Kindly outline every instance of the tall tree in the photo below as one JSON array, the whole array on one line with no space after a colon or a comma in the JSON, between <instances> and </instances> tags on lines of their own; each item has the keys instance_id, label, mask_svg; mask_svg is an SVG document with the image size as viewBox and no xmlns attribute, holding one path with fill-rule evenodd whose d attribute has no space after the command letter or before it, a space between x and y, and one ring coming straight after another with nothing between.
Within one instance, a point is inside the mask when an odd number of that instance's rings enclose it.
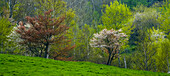
<instances>
[{"instance_id":1,"label":"tall tree","mask_svg":"<svg viewBox=\"0 0 170 76\"><path fill-rule=\"evenodd\" d=\"M169 12L170 14L170 4L166 1L164 5L160 8L161 12L161 17L159 17L160 22L161 21L160 27L164 32L165 30L166 35L167 33L167 37L170 41L170 25L169 27L170 23L170 17L169 19L170 16Z\"/></svg>"},{"instance_id":2,"label":"tall tree","mask_svg":"<svg viewBox=\"0 0 170 76\"><path fill-rule=\"evenodd\" d=\"M4 9L8 8L7 7L7 2L6 4L5 0L1 0L0 3L0 15L2 18L4 11Z\"/></svg>"},{"instance_id":3,"label":"tall tree","mask_svg":"<svg viewBox=\"0 0 170 76\"><path fill-rule=\"evenodd\" d=\"M67 26L71 26L75 25L71 23L76 21L73 19L75 18L76 14L75 16L75 11L70 8L67 8L66 2L65 2L61 0L35 0L35 4L34 5L36 9L34 13L35 13L35 15L41 14L42 15L43 14L42 10L45 11L49 10L47 9L52 9L55 11L51 12L52 16L53 17L58 18L63 15L65 15L65 23Z\"/></svg>"},{"instance_id":4,"label":"tall tree","mask_svg":"<svg viewBox=\"0 0 170 76\"><path fill-rule=\"evenodd\" d=\"M149 38L152 40L153 52L155 49L156 53L154 57L155 58L155 62L156 66L155 67L157 72L165 72L165 73L169 71L169 64L168 66L170 57L169 54L170 56L170 42L166 37L165 39L166 34L160 30L158 28L157 30L153 29L154 30L150 29L151 33L151 37Z\"/></svg>"},{"instance_id":5,"label":"tall tree","mask_svg":"<svg viewBox=\"0 0 170 76\"><path fill-rule=\"evenodd\" d=\"M131 8L129 9L135 10L133 8L137 6L143 5L149 7L153 5L154 3L164 1L162 0L118 0L121 1L123 3L127 4L128 6L129 7Z\"/></svg>"},{"instance_id":6,"label":"tall tree","mask_svg":"<svg viewBox=\"0 0 170 76\"><path fill-rule=\"evenodd\" d=\"M12 18L15 5L17 3L16 0L9 0L9 6L10 14L9 18Z\"/></svg>"},{"instance_id":7,"label":"tall tree","mask_svg":"<svg viewBox=\"0 0 170 76\"><path fill-rule=\"evenodd\" d=\"M113 59L117 58L118 57L118 53L120 49L121 45L123 45L122 41L125 40L127 35L123 34L125 33L121 33L120 34L121 30L116 31L112 29L112 30L103 29L102 31L96 34L94 34L93 40L92 38L90 43L91 47L96 47L105 48L106 50L107 53L108 51L109 56L108 58L107 65L110 65Z\"/></svg>"},{"instance_id":8,"label":"tall tree","mask_svg":"<svg viewBox=\"0 0 170 76\"><path fill-rule=\"evenodd\" d=\"M1 52L1 53L5 50L3 50L5 47L5 45L8 39L8 37L7 37L10 33L12 29L11 23L7 20L9 19L2 18L1 20L0 18L0 44L1 50L0 48Z\"/></svg>"},{"instance_id":9,"label":"tall tree","mask_svg":"<svg viewBox=\"0 0 170 76\"><path fill-rule=\"evenodd\" d=\"M147 30L153 27L155 28L159 28L159 26L160 22L158 20L159 14L155 9L149 8L145 8L143 12L139 12L134 15L134 20L132 22L134 23L131 25L135 27L134 28L132 31L135 33L131 34L129 41L129 44L132 45L138 45L138 43L142 42L143 39L144 41L146 34L147 36L146 32Z\"/></svg>"},{"instance_id":10,"label":"tall tree","mask_svg":"<svg viewBox=\"0 0 170 76\"><path fill-rule=\"evenodd\" d=\"M24 21L25 23L24 19L25 21L24 17L27 16L35 16L35 8L36 10L35 5L35 1L33 0L16 0L16 3L13 9L13 17L16 21L20 22L18 21ZM25 9L26 8L28 9Z\"/></svg>"},{"instance_id":11,"label":"tall tree","mask_svg":"<svg viewBox=\"0 0 170 76\"><path fill-rule=\"evenodd\" d=\"M73 40L76 45L76 47L74 49L73 53L74 59L80 61L89 60L90 58L90 54L92 54L93 50L94 49L90 48L90 46L89 42L94 32L94 30L91 26L90 28L90 25L84 24L86 25L82 26L82 30L77 26L73 26L69 31L70 34L71 32L70 36L71 34L70 38L71 36Z\"/></svg>"},{"instance_id":12,"label":"tall tree","mask_svg":"<svg viewBox=\"0 0 170 76\"><path fill-rule=\"evenodd\" d=\"M169 60L168 62L169 54L169 40L165 38L165 34L160 30L159 29L155 30L153 27L152 29L148 29L147 34L145 37L145 39L141 41L137 47L138 47L138 48L133 57L132 63L136 65L133 65L133 68L138 69L146 70L148 71L163 72L167 72L168 70L168 66Z\"/></svg>"},{"instance_id":13,"label":"tall tree","mask_svg":"<svg viewBox=\"0 0 170 76\"><path fill-rule=\"evenodd\" d=\"M66 7L66 3L64 1L60 0L35 0L35 6L36 10L35 13L36 15L41 14L42 16L44 10L45 11L49 11L47 10L52 9L55 11L51 12L53 17L58 17L62 14L66 14L66 9L67 11Z\"/></svg>"},{"instance_id":14,"label":"tall tree","mask_svg":"<svg viewBox=\"0 0 170 76\"><path fill-rule=\"evenodd\" d=\"M65 40L65 39L64 35L69 28L65 25L63 23L65 19L65 16L60 17L59 19L53 18L52 17L52 13L51 15L52 10L48 10L50 11L45 12L43 16L41 15L40 15L37 17L31 17L27 16L26 18L28 22L28 25L31 26L27 29L25 25L21 21L19 24L21 25L17 28L20 30L16 30L18 34L19 33L21 35L21 39L25 40L22 43L28 46L29 50L34 53L35 52L37 52L38 56L42 56L43 54L44 58L48 58L48 54L50 49L49 50L49 46L53 44L54 43L60 43L58 44L63 43L61 42ZM30 46L30 44L35 45L37 47L32 46ZM31 50L33 49L37 50L35 51ZM40 49L37 48L39 47ZM37 46L36 45L39 45Z\"/></svg>"},{"instance_id":15,"label":"tall tree","mask_svg":"<svg viewBox=\"0 0 170 76\"><path fill-rule=\"evenodd\" d=\"M127 6L127 5L119 3L117 0L113 2L110 2L110 5L106 5L105 11L104 11L102 16L101 19L102 17L102 22L105 27L106 25L106 27L111 29L112 28L117 30L118 29L122 28L123 27L122 24L126 23L128 18L130 18L132 16L132 12L130 10Z\"/></svg>"},{"instance_id":16,"label":"tall tree","mask_svg":"<svg viewBox=\"0 0 170 76\"><path fill-rule=\"evenodd\" d=\"M67 2L67 7L70 8L71 8L77 12L75 12L77 16L77 23L80 28L82 28L84 25L85 24L91 25L93 20L93 13L91 3L87 0L63 0Z\"/></svg>"}]
</instances>

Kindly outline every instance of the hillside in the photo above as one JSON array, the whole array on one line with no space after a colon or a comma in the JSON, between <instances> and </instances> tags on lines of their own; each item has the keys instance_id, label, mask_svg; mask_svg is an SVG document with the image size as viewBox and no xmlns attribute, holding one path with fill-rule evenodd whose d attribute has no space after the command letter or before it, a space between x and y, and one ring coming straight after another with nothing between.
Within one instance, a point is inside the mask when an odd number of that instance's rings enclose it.
<instances>
[{"instance_id":1,"label":"hillside","mask_svg":"<svg viewBox=\"0 0 170 76\"><path fill-rule=\"evenodd\" d=\"M123 76L160 76L158 75L164 76L168 76L168 74L162 73L157 73L145 71L141 71L126 69L116 67L112 66L102 65L104 64L98 64L87 62L80 62L62 61L58 61L50 59L47 59L35 57L30 57L14 55L2 54L0 54L0 76L9 76L13 75L22 76L28 75L35 76L52 76L50 75L57 76L76 76L74 75L83 76L103 76Z\"/></svg>"}]
</instances>

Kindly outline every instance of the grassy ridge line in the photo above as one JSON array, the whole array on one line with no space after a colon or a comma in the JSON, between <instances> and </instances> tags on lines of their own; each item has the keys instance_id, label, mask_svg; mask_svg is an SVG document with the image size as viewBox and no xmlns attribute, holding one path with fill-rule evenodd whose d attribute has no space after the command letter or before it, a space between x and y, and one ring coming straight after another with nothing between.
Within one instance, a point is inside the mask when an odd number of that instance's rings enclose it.
<instances>
[{"instance_id":1,"label":"grassy ridge line","mask_svg":"<svg viewBox=\"0 0 170 76\"><path fill-rule=\"evenodd\" d=\"M14 75L21 76L25 76L29 75L34 76L52 76L50 75L59 76L76 76L74 75L82 76L80 75L87 76L168 76L168 74L163 73L159 73L144 71L140 71L128 69L119 68L117 67L104 65L102 64L98 64L87 62L78 62L64 61L60 61L49 59L42 58L36 57L30 57L14 55L2 54L0 54L0 76L9 76Z\"/></svg>"}]
</instances>

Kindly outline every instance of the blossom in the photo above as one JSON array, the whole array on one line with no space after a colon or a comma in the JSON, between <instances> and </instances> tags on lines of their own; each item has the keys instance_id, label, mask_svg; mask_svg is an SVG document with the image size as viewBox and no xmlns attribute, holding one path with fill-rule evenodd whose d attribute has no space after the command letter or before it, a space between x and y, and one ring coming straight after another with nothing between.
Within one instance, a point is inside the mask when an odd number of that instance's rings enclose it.
<instances>
[{"instance_id":1,"label":"blossom","mask_svg":"<svg viewBox=\"0 0 170 76\"><path fill-rule=\"evenodd\" d=\"M98 33L94 34L94 36L90 41L91 48L92 47L103 47L107 48L105 47L117 46L118 45L119 47L121 40L126 39L124 40L129 40L125 37L127 37L127 35L123 33L119 33L123 30L119 29L118 31L112 29L110 30L104 29Z\"/></svg>"}]
</instances>

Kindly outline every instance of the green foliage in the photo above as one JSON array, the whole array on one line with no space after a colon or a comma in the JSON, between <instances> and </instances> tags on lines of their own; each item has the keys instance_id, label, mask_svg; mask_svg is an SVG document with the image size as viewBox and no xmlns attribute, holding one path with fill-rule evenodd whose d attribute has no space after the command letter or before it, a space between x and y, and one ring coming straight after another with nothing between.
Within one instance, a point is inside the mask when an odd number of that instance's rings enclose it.
<instances>
[{"instance_id":1,"label":"green foliage","mask_svg":"<svg viewBox=\"0 0 170 76\"><path fill-rule=\"evenodd\" d=\"M91 26L86 24L80 28L82 28L81 30L78 25L73 25L75 26L71 27L70 28L68 31L67 37L73 41L72 44L72 45L76 45L77 46L73 49L71 57L72 56L73 56L73 60L82 61L89 61L99 63L104 63L105 61L106 55L107 57L106 53L105 53L101 51L97 51L102 49L95 48L91 48L89 42L95 31L96 30L92 28L94 27L89 27Z\"/></svg>"},{"instance_id":2,"label":"green foliage","mask_svg":"<svg viewBox=\"0 0 170 76\"><path fill-rule=\"evenodd\" d=\"M113 4L111 1L110 6L108 5L106 5L105 11L103 13L102 18L102 22L104 26L107 26L105 27L111 29L112 28L117 30L118 29L122 28L123 27L122 24L126 23L127 19L128 19L132 16L132 12L130 10L127 6L127 5L119 3L118 1L114 1Z\"/></svg>"},{"instance_id":3,"label":"green foliage","mask_svg":"<svg viewBox=\"0 0 170 76\"><path fill-rule=\"evenodd\" d=\"M146 32L147 30L153 27L158 28L159 28L159 23L160 25L159 19L158 21L159 13L154 9L145 9L145 10L140 13L141 12L136 13L134 19L132 21L132 26L135 28L132 30L133 34L132 33L129 40L129 44L132 45L136 45L144 40L145 36L147 35Z\"/></svg>"},{"instance_id":4,"label":"green foliage","mask_svg":"<svg viewBox=\"0 0 170 76\"><path fill-rule=\"evenodd\" d=\"M157 72L168 72L168 66L169 68L168 64L170 63L169 61L170 57L169 55L170 55L169 49L170 51L170 41L168 40L162 40L164 41L159 40L159 42L154 44L157 45L154 47L158 47L156 49L157 52L155 58L157 63L156 64L157 68Z\"/></svg>"},{"instance_id":5,"label":"green foliage","mask_svg":"<svg viewBox=\"0 0 170 76\"><path fill-rule=\"evenodd\" d=\"M28 16L35 16L35 1L33 0L17 0L17 2L13 8L13 18L18 21L24 21L25 17ZM28 9L25 9L26 8ZM42 12L43 12L43 11L42 10Z\"/></svg>"},{"instance_id":6,"label":"green foliage","mask_svg":"<svg viewBox=\"0 0 170 76\"><path fill-rule=\"evenodd\" d=\"M25 55L29 53L26 51L26 47L24 45L20 45L19 42L23 41L20 37L20 36L17 32L16 34L16 30L19 29L17 27L13 27L10 34L9 33L8 38L9 38L7 44L9 46L6 46L6 53L11 54L17 54L22 55L26 54Z\"/></svg>"},{"instance_id":7,"label":"green foliage","mask_svg":"<svg viewBox=\"0 0 170 76\"><path fill-rule=\"evenodd\" d=\"M77 24L81 29L83 25L84 27L84 23L85 24L91 25L93 22L96 26L96 20L97 22L99 18L97 18L98 16L98 12L93 9L93 5L92 5L91 1L83 0L62 0L67 2L67 7L70 8L71 8L75 11Z\"/></svg>"},{"instance_id":8,"label":"green foliage","mask_svg":"<svg viewBox=\"0 0 170 76\"><path fill-rule=\"evenodd\" d=\"M168 66L169 58L167 54L170 53L166 50L169 50L169 41L165 40L165 43L164 40L152 37L151 35L154 34L157 36L158 35L162 35L162 38L164 38L163 32L160 31L160 30L165 30L166 35L168 32L167 33L166 29L169 29L168 20L168 15L164 16L163 14L167 13L168 12L164 10L160 15L156 10L157 9L152 8L148 8L143 6L141 6L135 10L137 11L135 12L140 12L136 14L135 17L133 24L135 27L136 28L132 31L134 32L131 36L129 42L130 40L130 45L137 45L135 54L131 60L133 64L132 67L132 68L137 69L141 69L153 71L163 72L167 72ZM155 30L154 28L158 29L160 28L162 29L158 30ZM152 28L152 30L148 31L147 30ZM165 23L167 24L164 24ZM164 29L163 28L164 26Z\"/></svg>"},{"instance_id":9,"label":"green foliage","mask_svg":"<svg viewBox=\"0 0 170 76\"><path fill-rule=\"evenodd\" d=\"M73 41L76 46L73 51L74 60L78 60L80 61L92 59L90 58L93 57L97 55L94 49L91 48L89 42L94 32L94 30L91 26L90 28L90 25L85 24L82 28L84 29L81 29L76 25L70 28L69 32L68 30L69 36Z\"/></svg>"},{"instance_id":10,"label":"green foliage","mask_svg":"<svg viewBox=\"0 0 170 76\"><path fill-rule=\"evenodd\" d=\"M5 0L1 0L0 3L0 18L9 18L9 11L8 4L9 3L5 2Z\"/></svg>"},{"instance_id":11,"label":"green foliage","mask_svg":"<svg viewBox=\"0 0 170 76\"><path fill-rule=\"evenodd\" d=\"M89 76L113 76L115 75L120 76L118 75L125 76L127 75L132 76L168 76L168 74L163 73L159 73L144 71L139 71L127 69L120 68L112 66L109 66L101 64L96 64L88 62L74 62L62 61L58 61L50 59L46 59L42 58L34 57L16 56L14 55L0 54L0 75L10 76L13 75L25 76L26 75L37 75L35 76L44 75L50 75L48 76L55 75L60 76L64 75L65 76L69 75L78 76L82 75Z\"/></svg>"},{"instance_id":12,"label":"green foliage","mask_svg":"<svg viewBox=\"0 0 170 76\"><path fill-rule=\"evenodd\" d=\"M149 1L147 0L122 0L122 2L126 4L132 9L132 8L137 6L138 5L142 5L146 6L150 3L146 1Z\"/></svg>"},{"instance_id":13,"label":"green foliage","mask_svg":"<svg viewBox=\"0 0 170 76\"><path fill-rule=\"evenodd\" d=\"M4 18L3 17L0 21L0 40L1 44L0 42L1 52L3 48L4 49L6 45L5 45L8 39L8 37L7 37L10 33L12 29L11 23L6 19Z\"/></svg>"},{"instance_id":14,"label":"green foliage","mask_svg":"<svg viewBox=\"0 0 170 76\"><path fill-rule=\"evenodd\" d=\"M135 7L139 5L143 5L149 7L153 5L155 3L159 1L160 2L164 0L122 0L120 1L128 5L129 8L130 6L130 9L134 9L132 8Z\"/></svg>"},{"instance_id":15,"label":"green foliage","mask_svg":"<svg viewBox=\"0 0 170 76\"><path fill-rule=\"evenodd\" d=\"M60 14L65 14L66 10L66 3L64 1L58 0L35 0L35 7L37 8L35 12L36 15L42 14L41 15L45 12L42 11L49 11L47 10L52 9L55 11L52 12L52 16L55 17L59 17L62 15Z\"/></svg>"},{"instance_id":16,"label":"green foliage","mask_svg":"<svg viewBox=\"0 0 170 76\"><path fill-rule=\"evenodd\" d=\"M155 49L156 53L155 57L154 57L156 61L155 60L156 67L158 72L168 72L168 67L169 67L168 63L169 64L168 58L169 60L170 50L170 41L168 39L164 38L165 36L165 34L159 30L158 30L152 29L154 30L149 30L151 31L151 35L150 39L151 39L153 45L152 46L154 51Z\"/></svg>"},{"instance_id":17,"label":"green foliage","mask_svg":"<svg viewBox=\"0 0 170 76\"><path fill-rule=\"evenodd\" d=\"M6 4L4 0L1 0L0 3L0 17L2 17L4 13L4 10L7 6L7 2Z\"/></svg>"},{"instance_id":18,"label":"green foliage","mask_svg":"<svg viewBox=\"0 0 170 76\"><path fill-rule=\"evenodd\" d=\"M169 54L170 47L169 49L170 45L170 41L164 37L166 36L161 30L152 28L153 29L149 29L145 32L146 34L145 39L141 41L143 42L138 43L138 45L136 49L138 51L136 51L130 55L128 55L133 57L127 59L131 59L128 61L132 61L129 63L133 63L131 65L127 65L131 68L135 69L150 70L148 71L162 72L168 72L169 56L170 52Z\"/></svg>"},{"instance_id":19,"label":"green foliage","mask_svg":"<svg viewBox=\"0 0 170 76\"><path fill-rule=\"evenodd\" d=\"M55 17L58 18L64 15L66 16L65 24L68 26L72 26L75 25L70 23L74 22L74 18L76 17L75 11L70 8L67 8L67 6L65 2L60 0L35 0L35 7L37 8L34 13L37 15L39 14L43 14L43 11L42 10L46 11L50 9L54 10L53 11L51 15L53 16L51 17Z\"/></svg>"},{"instance_id":20,"label":"green foliage","mask_svg":"<svg viewBox=\"0 0 170 76\"><path fill-rule=\"evenodd\" d=\"M84 60L88 59L89 55L90 57L90 52L94 50L91 50L89 43L90 39L92 36L94 32L94 29L89 26L90 25L85 24L82 28L84 29L81 29L77 28L77 34L76 32L77 35L75 39L76 40L75 44L76 44L75 52L76 50L75 54L76 56L74 57L79 59L77 60Z\"/></svg>"},{"instance_id":21,"label":"green foliage","mask_svg":"<svg viewBox=\"0 0 170 76\"><path fill-rule=\"evenodd\" d=\"M158 19L161 21L161 25L160 23L161 27L160 27L164 32L165 30L165 32L168 36L167 37L170 41L170 25L169 27L170 23L170 13L169 15L170 11L170 4L167 2L160 8L161 12L161 17Z\"/></svg>"},{"instance_id":22,"label":"green foliage","mask_svg":"<svg viewBox=\"0 0 170 76\"><path fill-rule=\"evenodd\" d=\"M137 13L141 13L146 12L152 10L156 10L150 7L151 8L149 8L143 5L139 5L135 7L133 7L134 10L133 11Z\"/></svg>"},{"instance_id":23,"label":"green foliage","mask_svg":"<svg viewBox=\"0 0 170 76\"><path fill-rule=\"evenodd\" d=\"M153 63L154 61L153 56L154 56L156 51L154 49L152 45L154 44L151 43L150 36L150 32L145 32L146 36L145 34L145 38L144 36L142 40L140 43L138 43L136 50L137 50L139 51L135 53L138 53L136 54L137 56L137 60L135 62L137 66L135 67L138 69L140 69L150 71L155 71L154 64Z\"/></svg>"}]
</instances>

